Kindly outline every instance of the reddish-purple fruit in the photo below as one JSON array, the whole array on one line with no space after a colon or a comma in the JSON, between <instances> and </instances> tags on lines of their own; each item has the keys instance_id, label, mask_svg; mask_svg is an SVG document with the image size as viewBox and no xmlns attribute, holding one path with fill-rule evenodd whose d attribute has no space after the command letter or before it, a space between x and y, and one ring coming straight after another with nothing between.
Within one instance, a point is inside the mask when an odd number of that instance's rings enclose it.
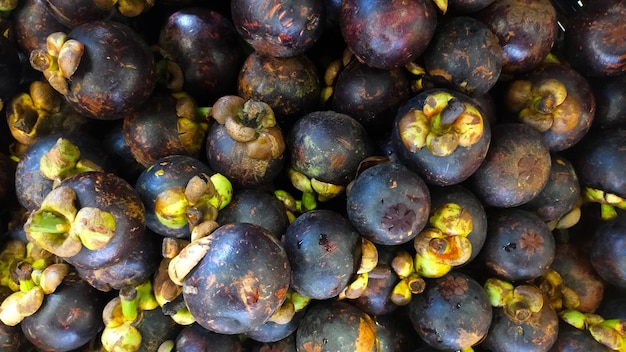
<instances>
[{"instance_id":1,"label":"reddish-purple fruit","mask_svg":"<svg viewBox=\"0 0 626 352\"><path fill-rule=\"evenodd\" d=\"M290 278L290 267L286 252L276 238L267 230L257 225L246 223L225 224L206 237L208 244L208 251L198 264L185 278L183 284L183 296L190 313L201 326L214 332L229 334L239 334L253 329L266 322L285 300Z\"/></svg>"},{"instance_id":2,"label":"reddish-purple fruit","mask_svg":"<svg viewBox=\"0 0 626 352\"><path fill-rule=\"evenodd\" d=\"M474 16L485 23L498 38L503 51L503 59L502 74L512 74L529 71L538 65L552 49L556 40L558 31L556 12L550 0L499 0L493 2L488 6L479 11Z\"/></svg>"},{"instance_id":3,"label":"reddish-purple fruit","mask_svg":"<svg viewBox=\"0 0 626 352\"><path fill-rule=\"evenodd\" d=\"M182 71L184 78L182 89L190 93L200 105L211 105L219 97L226 94L233 94L236 90L237 76L244 57L243 48L238 44L240 40L231 21L225 16L214 10L198 7L187 7L171 14L167 19L160 31L158 45L164 52L166 57L178 65Z\"/></svg>"},{"instance_id":4,"label":"reddish-purple fruit","mask_svg":"<svg viewBox=\"0 0 626 352\"><path fill-rule=\"evenodd\" d=\"M311 0L290 0L286 1L268 0L233 0L231 4L233 22L238 33L256 51L262 54L278 57L288 57L303 54L315 44L320 37L325 27L325 7L323 1Z\"/></svg>"},{"instance_id":5,"label":"reddish-purple fruit","mask_svg":"<svg viewBox=\"0 0 626 352\"><path fill-rule=\"evenodd\" d=\"M372 67L384 69L399 68L417 59L425 50L434 34L437 23L437 9L431 0L414 0L406 1L394 0L390 1L374 0L349 0L342 2L340 20L341 33L347 45L359 60Z\"/></svg>"}]
</instances>

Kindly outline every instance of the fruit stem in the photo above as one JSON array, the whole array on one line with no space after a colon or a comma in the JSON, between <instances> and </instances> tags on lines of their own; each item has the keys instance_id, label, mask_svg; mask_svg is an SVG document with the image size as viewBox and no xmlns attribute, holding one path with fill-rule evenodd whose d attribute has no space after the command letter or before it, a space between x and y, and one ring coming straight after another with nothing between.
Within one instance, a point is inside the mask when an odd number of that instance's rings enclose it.
<instances>
[{"instance_id":1,"label":"fruit stem","mask_svg":"<svg viewBox=\"0 0 626 352\"><path fill-rule=\"evenodd\" d=\"M137 296L137 289L132 286L128 286L123 288L119 290L120 303L122 311L123 316L126 321L134 321L138 318Z\"/></svg>"}]
</instances>

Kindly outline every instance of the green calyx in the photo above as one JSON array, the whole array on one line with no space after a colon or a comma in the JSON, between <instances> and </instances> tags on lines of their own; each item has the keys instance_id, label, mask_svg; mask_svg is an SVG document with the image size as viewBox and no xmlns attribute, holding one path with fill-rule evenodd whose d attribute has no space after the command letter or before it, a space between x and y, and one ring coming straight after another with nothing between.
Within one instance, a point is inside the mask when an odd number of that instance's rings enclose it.
<instances>
[{"instance_id":1,"label":"green calyx","mask_svg":"<svg viewBox=\"0 0 626 352\"><path fill-rule=\"evenodd\" d=\"M600 204L601 210L601 218L604 220L609 220L617 217L617 213L616 208L626 210L626 199L614 194L606 192L602 190L589 187L584 188L584 196L586 201Z\"/></svg>"},{"instance_id":2,"label":"green calyx","mask_svg":"<svg viewBox=\"0 0 626 352\"><path fill-rule=\"evenodd\" d=\"M198 108L194 99L186 93L176 93L172 95L176 98L176 113L178 117L177 124L178 135L183 146L192 156L198 153L201 148L209 126L208 112L206 108Z\"/></svg>"},{"instance_id":3,"label":"green calyx","mask_svg":"<svg viewBox=\"0 0 626 352\"><path fill-rule=\"evenodd\" d=\"M103 169L94 163L88 160L80 159L80 152L79 148L66 138L59 138L53 147L40 158L40 171L41 175L48 179L59 182L68 177L82 172L91 171L103 171Z\"/></svg>"},{"instance_id":4,"label":"green calyx","mask_svg":"<svg viewBox=\"0 0 626 352\"><path fill-rule=\"evenodd\" d=\"M416 152L425 147L434 155L443 157L452 154L458 146L469 147L479 141L483 134L483 117L479 110L474 106L468 103L462 102L447 92L437 92L426 97L422 110L414 108L408 111L399 121L400 137L405 147L412 152Z\"/></svg>"},{"instance_id":5,"label":"green calyx","mask_svg":"<svg viewBox=\"0 0 626 352\"><path fill-rule=\"evenodd\" d=\"M528 284L521 284L516 286L504 280L493 278L488 278L483 286L489 298L491 305L495 307L502 307L505 314L515 321L522 322L528 320L534 313L538 313L543 308L544 300L542 291L534 285Z\"/></svg>"},{"instance_id":6,"label":"green calyx","mask_svg":"<svg viewBox=\"0 0 626 352\"><path fill-rule=\"evenodd\" d=\"M75 206L76 195L72 187L60 186L51 191L44 199L40 208L31 213L24 226L28 238L42 248L62 258L70 257L77 254L84 247L90 250L98 250L107 245L115 234L116 224L115 219L111 213L96 208L86 207L77 210Z\"/></svg>"}]
</instances>

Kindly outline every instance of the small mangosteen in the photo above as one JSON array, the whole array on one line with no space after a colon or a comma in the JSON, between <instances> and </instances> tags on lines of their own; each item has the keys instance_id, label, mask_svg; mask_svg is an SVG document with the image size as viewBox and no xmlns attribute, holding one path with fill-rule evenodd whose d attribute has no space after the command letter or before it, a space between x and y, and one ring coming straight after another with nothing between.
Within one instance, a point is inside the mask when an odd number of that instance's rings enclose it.
<instances>
[{"instance_id":1,"label":"small mangosteen","mask_svg":"<svg viewBox=\"0 0 626 352\"><path fill-rule=\"evenodd\" d=\"M506 91L505 106L516 115L517 120L532 127L542 134L543 139L551 151L561 151L571 147L582 139L590 129L595 115L595 99L590 84L585 77L564 64L553 63L540 65L534 69L524 77L510 82Z\"/></svg>"},{"instance_id":2,"label":"small mangosteen","mask_svg":"<svg viewBox=\"0 0 626 352\"><path fill-rule=\"evenodd\" d=\"M341 3L340 24L341 33L347 45L359 60L372 67L383 69L390 69L402 67L414 61L425 51L433 36L437 25L437 9L431 0L389 1L349 0Z\"/></svg>"},{"instance_id":3,"label":"small mangosteen","mask_svg":"<svg viewBox=\"0 0 626 352\"><path fill-rule=\"evenodd\" d=\"M569 18L565 34L565 49L568 61L575 69L589 77L604 77L622 74L626 66L626 44L623 40L623 34L626 29L626 24L619 20L626 15L626 1L605 0L603 1L594 1L592 6L586 6Z\"/></svg>"},{"instance_id":4,"label":"small mangosteen","mask_svg":"<svg viewBox=\"0 0 626 352\"><path fill-rule=\"evenodd\" d=\"M397 109L408 100L411 91L408 77L403 69L399 68L389 70L373 68L357 60L352 60L339 73L333 87L331 101L333 110L350 116L363 125L373 139L381 138L386 130L387 132L391 126Z\"/></svg>"},{"instance_id":5,"label":"small mangosteen","mask_svg":"<svg viewBox=\"0 0 626 352\"><path fill-rule=\"evenodd\" d=\"M470 177L480 165L487 154L491 139L491 130L488 120L482 111L472 99L463 93L438 88L424 91L411 98L406 104L399 108L392 129L391 140L400 162L424 177L425 181L433 185L446 186L460 183Z\"/></svg>"},{"instance_id":6,"label":"small mangosteen","mask_svg":"<svg viewBox=\"0 0 626 352\"><path fill-rule=\"evenodd\" d=\"M213 172L205 163L193 157L186 155L170 155L158 160L143 171L138 177L135 187L146 209L146 226L159 235L170 237L185 238L190 237L194 227L204 220L215 220L218 210L224 207L230 200L232 192L232 186L226 178Z\"/></svg>"},{"instance_id":7,"label":"small mangosteen","mask_svg":"<svg viewBox=\"0 0 626 352\"><path fill-rule=\"evenodd\" d=\"M458 272L453 271L440 278L429 281L424 292L414 297L409 306L410 311L409 315L414 328L418 335L431 346L439 350L460 350L472 347L482 341L486 336L492 320L492 308L488 297L480 283L466 275Z\"/></svg>"},{"instance_id":8,"label":"small mangosteen","mask_svg":"<svg viewBox=\"0 0 626 352\"><path fill-rule=\"evenodd\" d=\"M611 284L618 287L626 287L626 258L623 254L626 249L626 225L623 219L619 217L605 222L599 226L593 235L592 241L589 248L590 260L592 266L601 278Z\"/></svg>"},{"instance_id":9,"label":"small mangosteen","mask_svg":"<svg viewBox=\"0 0 626 352\"><path fill-rule=\"evenodd\" d=\"M237 335L231 335L216 333L206 329L194 322L193 324L183 327L176 337L175 342L175 351L202 352L210 350L217 352L239 352L243 351L243 347L241 341Z\"/></svg>"},{"instance_id":10,"label":"small mangosteen","mask_svg":"<svg viewBox=\"0 0 626 352\"><path fill-rule=\"evenodd\" d=\"M488 216L488 225L487 238L481 254L487 268L496 275L510 281L521 281L537 278L547 271L555 256L555 240L548 226L535 214L529 211L516 208L499 209Z\"/></svg>"},{"instance_id":11,"label":"small mangosteen","mask_svg":"<svg viewBox=\"0 0 626 352\"><path fill-rule=\"evenodd\" d=\"M183 73L183 83L169 88L175 90L183 90L192 95L200 106L211 106L217 98L227 94L234 94L236 90L237 76L244 59L243 47L238 44L240 39L230 19L216 10L195 6L186 6L170 14L161 27L158 42L159 49L163 51L164 60L163 64L168 65L172 63ZM173 80L179 79L174 75Z\"/></svg>"},{"instance_id":12,"label":"small mangosteen","mask_svg":"<svg viewBox=\"0 0 626 352\"><path fill-rule=\"evenodd\" d=\"M48 81L59 93L63 94L72 107L89 118L105 120L118 119L130 112L140 108L151 96L156 84L156 69L153 55L147 43L130 27L119 22L108 20L86 22L73 28L69 33L57 32L50 34L46 39L47 48L39 48L30 52L30 62L32 67L42 72Z\"/></svg>"},{"instance_id":13,"label":"small mangosteen","mask_svg":"<svg viewBox=\"0 0 626 352\"><path fill-rule=\"evenodd\" d=\"M475 195L487 206L498 207L513 207L521 205L530 201L544 188L549 179L551 164L549 149L538 132L529 126L519 123L500 123L493 127L491 144L483 162L472 175L469 180L470 188Z\"/></svg>"},{"instance_id":14,"label":"small mangosteen","mask_svg":"<svg viewBox=\"0 0 626 352\"><path fill-rule=\"evenodd\" d=\"M622 117L626 116L626 74L622 74L615 76L589 79L596 101L596 111L592 128L626 128L626 120Z\"/></svg>"},{"instance_id":15,"label":"small mangosteen","mask_svg":"<svg viewBox=\"0 0 626 352\"><path fill-rule=\"evenodd\" d=\"M209 166L214 170L224 175L236 185L246 188L251 188L271 183L283 170L285 159L284 153L286 146L282 131L277 123L275 115L271 107L265 102L254 100L245 100L238 96L231 95L220 97L212 107L211 114L215 121L209 129L206 138L206 155Z\"/></svg>"},{"instance_id":16,"label":"small mangosteen","mask_svg":"<svg viewBox=\"0 0 626 352\"><path fill-rule=\"evenodd\" d=\"M182 291L185 303L195 320L203 327L214 332L229 334L243 333L257 327L266 322L285 301L291 273L289 259L285 250L278 240L267 230L260 226L247 223L235 223L223 225L208 235L193 242L188 246L197 246L205 253L195 267L184 277Z\"/></svg>"},{"instance_id":17,"label":"small mangosteen","mask_svg":"<svg viewBox=\"0 0 626 352\"><path fill-rule=\"evenodd\" d=\"M318 106L321 88L319 73L314 63L305 54L289 57L276 57L269 54L264 55L258 52L253 52L245 60L239 72L237 94L246 100L263 101L269 105L275 113L278 124L286 129L298 118L315 110Z\"/></svg>"},{"instance_id":18,"label":"small mangosteen","mask_svg":"<svg viewBox=\"0 0 626 352\"><path fill-rule=\"evenodd\" d=\"M482 22L472 17L466 16L454 16L447 21L442 23L438 26L431 43L424 53L424 60L425 68L430 79L443 86L447 86L471 96L477 96L487 93L497 82L501 72L503 59L502 49L496 35Z\"/></svg>"},{"instance_id":19,"label":"small mangosteen","mask_svg":"<svg viewBox=\"0 0 626 352\"><path fill-rule=\"evenodd\" d=\"M558 31L556 11L550 0L499 0L493 2L488 6L477 12L473 16L485 23L498 38L503 53L502 74L512 75L532 70L549 54L556 40Z\"/></svg>"},{"instance_id":20,"label":"small mangosteen","mask_svg":"<svg viewBox=\"0 0 626 352\"><path fill-rule=\"evenodd\" d=\"M376 344L376 325L372 318L358 308L344 301L328 300L317 302L309 307L296 332L296 350L301 351L375 351L379 348Z\"/></svg>"},{"instance_id":21,"label":"small mangosteen","mask_svg":"<svg viewBox=\"0 0 626 352\"><path fill-rule=\"evenodd\" d=\"M286 141L290 160L290 175L292 184L300 191L315 194L319 200L328 200L342 193L349 182L353 180L361 161L374 153L374 146L363 126L353 118L344 114L328 110L330 111L315 111L299 118L289 131Z\"/></svg>"},{"instance_id":22,"label":"small mangosteen","mask_svg":"<svg viewBox=\"0 0 626 352\"><path fill-rule=\"evenodd\" d=\"M347 217L361 235L377 244L390 245L396 245L408 242L414 238L426 225L430 211L430 196L428 187L421 177L404 166L393 162L386 162L368 168L358 175L351 184L347 193Z\"/></svg>"},{"instance_id":23,"label":"small mangosteen","mask_svg":"<svg viewBox=\"0 0 626 352\"><path fill-rule=\"evenodd\" d=\"M303 54L313 46L321 36L325 26L325 6L322 1L310 0L291 0L287 1L265 0L234 0L230 2L233 22L238 33L256 52L277 57L288 57Z\"/></svg>"},{"instance_id":24,"label":"small mangosteen","mask_svg":"<svg viewBox=\"0 0 626 352\"><path fill-rule=\"evenodd\" d=\"M155 93L150 98L147 104L141 109L125 116L123 120L124 137L132 155L141 164L146 167L160 159L170 155L189 155L193 157L198 157L204 142L209 124L208 112L198 107L194 99L186 93L169 94L165 93Z\"/></svg>"},{"instance_id":25,"label":"small mangosteen","mask_svg":"<svg viewBox=\"0 0 626 352\"><path fill-rule=\"evenodd\" d=\"M24 226L28 239L34 243L74 265L93 269L112 264L128 256L134 248L128 244L139 240L145 233L145 212L143 203L133 187L127 182L114 174L100 171L88 171L66 178L44 198L40 207L31 212Z\"/></svg>"},{"instance_id":26,"label":"small mangosteen","mask_svg":"<svg viewBox=\"0 0 626 352\"><path fill-rule=\"evenodd\" d=\"M361 255L361 238L358 232L344 216L334 211L323 209L307 211L300 215L290 224L282 238L282 243L289 259L291 270L291 288L302 295L314 299L326 299L338 296L350 282L357 271Z\"/></svg>"}]
</instances>

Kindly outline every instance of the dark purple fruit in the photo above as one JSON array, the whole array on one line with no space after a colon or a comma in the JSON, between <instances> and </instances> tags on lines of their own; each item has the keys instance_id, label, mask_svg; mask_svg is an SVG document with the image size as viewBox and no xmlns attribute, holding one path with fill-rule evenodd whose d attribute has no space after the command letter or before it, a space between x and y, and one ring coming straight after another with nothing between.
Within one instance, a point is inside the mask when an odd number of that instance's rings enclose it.
<instances>
[{"instance_id":1,"label":"dark purple fruit","mask_svg":"<svg viewBox=\"0 0 626 352\"><path fill-rule=\"evenodd\" d=\"M126 115L123 120L124 137L132 155L142 166L147 167L160 159L174 154L198 157L204 142L209 123L208 117L200 114L194 100L187 95L177 96L165 93L154 93L146 105L140 110Z\"/></svg>"},{"instance_id":2,"label":"dark purple fruit","mask_svg":"<svg viewBox=\"0 0 626 352\"><path fill-rule=\"evenodd\" d=\"M548 226L536 215L528 211L516 208L500 209L488 216L488 225L487 238L481 254L487 268L494 274L508 281L522 281L537 278L547 271L555 256L555 240Z\"/></svg>"},{"instance_id":3,"label":"dark purple fruit","mask_svg":"<svg viewBox=\"0 0 626 352\"><path fill-rule=\"evenodd\" d=\"M68 135L54 134L40 138L23 153L16 167L15 174L15 188L18 201L25 209L32 210L39 208L44 198L53 188L53 184L71 175L91 168L95 170L94 165L103 170L111 170L111 161L97 144L92 136L82 133ZM48 167L40 162L47 154L50 160L64 161L62 167ZM78 155L68 150L70 144L77 148Z\"/></svg>"},{"instance_id":4,"label":"dark purple fruit","mask_svg":"<svg viewBox=\"0 0 626 352\"><path fill-rule=\"evenodd\" d=\"M579 73L566 65L554 63L540 65L525 76L513 81L508 85L505 103L508 109L515 114L517 120L532 127L541 133L544 141L552 151L561 151L571 147L580 141L590 129L595 116L596 104L592 89L587 79Z\"/></svg>"},{"instance_id":5,"label":"dark purple fruit","mask_svg":"<svg viewBox=\"0 0 626 352\"><path fill-rule=\"evenodd\" d=\"M361 237L348 220L339 213L329 210L320 209L306 212L297 217L287 229L282 238L282 242L290 262L291 270L291 288L303 296L321 300L336 297L344 290L358 269L361 257Z\"/></svg>"},{"instance_id":6,"label":"dark purple fruit","mask_svg":"<svg viewBox=\"0 0 626 352\"><path fill-rule=\"evenodd\" d=\"M332 98L332 104L333 110L351 116L364 126L373 138L381 137L390 127L396 112L400 105L406 102L410 93L410 84L406 72L399 68L390 70L373 68L357 60L352 60L340 73L334 86Z\"/></svg>"},{"instance_id":7,"label":"dark purple fruit","mask_svg":"<svg viewBox=\"0 0 626 352\"><path fill-rule=\"evenodd\" d=\"M161 29L158 45L165 53L165 57L177 64L182 71L184 78L182 89L192 95L200 105L205 106L211 105L219 97L226 94L234 94L236 90L237 75L244 58L243 48L238 43L240 39L233 25L229 18L214 10L208 8L194 7L187 6L171 14L166 20Z\"/></svg>"},{"instance_id":8,"label":"dark purple fruit","mask_svg":"<svg viewBox=\"0 0 626 352\"><path fill-rule=\"evenodd\" d=\"M177 351L200 352L204 352L209 350L217 352L242 352L243 348L240 340L237 335L229 335L216 333L208 330L196 323L184 327L181 331L180 331L175 340L176 344L175 346Z\"/></svg>"},{"instance_id":9,"label":"dark purple fruit","mask_svg":"<svg viewBox=\"0 0 626 352\"><path fill-rule=\"evenodd\" d=\"M341 33L347 45L359 60L372 67L383 69L399 68L417 59L425 50L434 34L437 23L437 10L432 1L422 0L401 1L397 0L390 1L351 0L342 2L340 20Z\"/></svg>"},{"instance_id":10,"label":"dark purple fruit","mask_svg":"<svg viewBox=\"0 0 626 352\"><path fill-rule=\"evenodd\" d=\"M355 177L358 167L362 160L369 156L373 155L374 147L364 127L350 116L332 111L316 111L299 118L288 133L286 140L290 158L290 165L293 170L304 175L311 180L314 179L321 182L344 187Z\"/></svg>"},{"instance_id":11,"label":"dark purple fruit","mask_svg":"<svg viewBox=\"0 0 626 352\"><path fill-rule=\"evenodd\" d=\"M421 345L421 341L415 333L409 318L403 312L396 314L372 315L376 325L376 332L379 348L378 352L416 352L416 347Z\"/></svg>"},{"instance_id":12,"label":"dark purple fruit","mask_svg":"<svg viewBox=\"0 0 626 352\"><path fill-rule=\"evenodd\" d=\"M472 96L485 94L497 83L501 71L503 59L502 49L496 35L482 22L472 17L464 16L453 16L447 21L439 24L431 43L424 53L424 60L425 68L430 79L441 85L457 90Z\"/></svg>"},{"instance_id":13,"label":"dark purple fruit","mask_svg":"<svg viewBox=\"0 0 626 352\"><path fill-rule=\"evenodd\" d=\"M75 350L84 345L97 336L104 326L102 319L102 311L107 301L107 296L93 288L86 282L80 279L74 274L70 274L65 278L63 283L58 287L56 291L45 296L42 306L31 316L24 318L20 325L25 338L38 348L45 351L70 351Z\"/></svg>"},{"instance_id":14,"label":"dark purple fruit","mask_svg":"<svg viewBox=\"0 0 626 352\"><path fill-rule=\"evenodd\" d=\"M543 221L556 223L564 216L574 209L580 200L581 194L581 187L576 173L571 162L562 155L552 154L550 174L547 184L540 192L537 196L522 206L525 209L535 212Z\"/></svg>"},{"instance_id":15,"label":"dark purple fruit","mask_svg":"<svg viewBox=\"0 0 626 352\"><path fill-rule=\"evenodd\" d=\"M71 2L66 2L62 0L45 0L46 7L56 20L66 26L72 28L85 23L109 18L114 13L109 9L103 9L96 5L93 0L78 0Z\"/></svg>"},{"instance_id":16,"label":"dark purple fruit","mask_svg":"<svg viewBox=\"0 0 626 352\"><path fill-rule=\"evenodd\" d=\"M321 35L325 27L325 7L323 1L307 0L292 0L286 1L264 0L232 0L231 7L233 22L237 31L246 42L256 51L262 54L278 57L288 57L303 54L314 45Z\"/></svg>"},{"instance_id":17,"label":"dark purple fruit","mask_svg":"<svg viewBox=\"0 0 626 352\"><path fill-rule=\"evenodd\" d=\"M94 269L114 264L130 255L134 248L130 243L136 243L145 233L145 215L144 206L134 188L127 182L115 174L98 171L88 171L66 178L46 196L40 208L32 212L24 226L29 240L62 258L72 265Z\"/></svg>"},{"instance_id":18,"label":"dark purple fruit","mask_svg":"<svg viewBox=\"0 0 626 352\"><path fill-rule=\"evenodd\" d=\"M394 288L398 283L399 277L392 267L392 262L400 247L396 246L381 246L377 246L378 256L378 261L376 267L368 273L368 280L366 289L360 296L352 301L354 305L358 307L366 313L372 315L377 321L377 317L388 316L394 316L391 313L395 312L398 307L391 299L391 295Z\"/></svg>"},{"instance_id":19,"label":"dark purple fruit","mask_svg":"<svg viewBox=\"0 0 626 352\"><path fill-rule=\"evenodd\" d=\"M286 338L294 334L297 330L301 320L307 309L296 311L293 317L286 323L278 323L270 320L260 325L253 329L246 332L246 336L256 341L269 343L270 342L276 342Z\"/></svg>"},{"instance_id":20,"label":"dark purple fruit","mask_svg":"<svg viewBox=\"0 0 626 352\"><path fill-rule=\"evenodd\" d=\"M556 341L549 352L576 352L580 351L597 352L609 352L613 350L602 344L596 340L594 338L587 330L582 330L576 329L566 324L560 324L559 328L558 337Z\"/></svg>"},{"instance_id":21,"label":"dark purple fruit","mask_svg":"<svg viewBox=\"0 0 626 352\"><path fill-rule=\"evenodd\" d=\"M589 254L584 246L578 243L569 243L557 242L555 249L555 256L550 266L550 268L558 272L563 281L563 285L571 289L578 295L579 303L576 309L582 312L589 313L595 312L603 300L605 291L606 283L597 273L591 263Z\"/></svg>"},{"instance_id":22,"label":"dark purple fruit","mask_svg":"<svg viewBox=\"0 0 626 352\"><path fill-rule=\"evenodd\" d=\"M160 260L162 259L161 249L161 242L158 235L148 230L140 238L128 246L134 248L129 254L118 261L110 265L96 268L76 267L77 272L81 278L100 291L108 292L112 290L119 290L128 286L137 286L151 279L159 265Z\"/></svg>"},{"instance_id":23,"label":"dark purple fruit","mask_svg":"<svg viewBox=\"0 0 626 352\"><path fill-rule=\"evenodd\" d=\"M477 281L466 275L458 272L452 271L442 277L428 282L424 292L413 297L409 307L410 311L409 315L414 328L419 336L432 347L441 350L459 350L471 347L479 343L487 334L492 318L492 308L488 297L483 288Z\"/></svg>"},{"instance_id":24,"label":"dark purple fruit","mask_svg":"<svg viewBox=\"0 0 626 352\"><path fill-rule=\"evenodd\" d=\"M525 314L523 320L506 313L503 308L494 308L492 321L486 338L480 345L491 351L506 352L520 351L537 352L547 352L555 343L558 337L559 323L559 318L555 310L548 303L547 299L544 299L544 303L539 311L526 316Z\"/></svg>"},{"instance_id":25,"label":"dark purple fruit","mask_svg":"<svg viewBox=\"0 0 626 352\"><path fill-rule=\"evenodd\" d=\"M622 74L615 76L590 79L593 92L596 99L596 111L592 128L626 128L626 119L623 117L626 116L626 74Z\"/></svg>"},{"instance_id":26,"label":"dark purple fruit","mask_svg":"<svg viewBox=\"0 0 626 352\"><path fill-rule=\"evenodd\" d=\"M262 54L258 52L253 52L247 57L242 66L238 78L238 93L242 98L262 101L268 104L274 112L278 121L281 126L290 126L298 118L313 111L318 106L321 87L321 82L318 70L313 62L305 55L301 55L286 57L276 57L270 54Z\"/></svg>"},{"instance_id":27,"label":"dark purple fruit","mask_svg":"<svg viewBox=\"0 0 626 352\"><path fill-rule=\"evenodd\" d=\"M358 175L351 185L347 192L347 216L350 221L363 237L377 244L394 245L405 243L411 240L426 226L430 212L430 196L428 187L421 177L401 164L388 162L370 167Z\"/></svg>"},{"instance_id":28,"label":"dark purple fruit","mask_svg":"<svg viewBox=\"0 0 626 352\"><path fill-rule=\"evenodd\" d=\"M147 101L152 94L156 84L156 71L153 54L146 41L128 26L119 22L103 20L101 21L91 21L74 27L67 35L66 42L59 38L53 39L55 47L50 49L57 57L52 56L44 47L31 52L30 61L33 68L46 73L46 77L53 87L58 90L77 111L91 118L105 120L120 119L126 114L138 109Z\"/></svg>"},{"instance_id":29,"label":"dark purple fruit","mask_svg":"<svg viewBox=\"0 0 626 352\"><path fill-rule=\"evenodd\" d=\"M185 278L183 284L183 294L184 300L191 314L200 325L209 330L220 333L231 334L243 333L253 329L266 322L285 300L290 278L290 267L286 252L276 238L268 231L260 226L247 223L236 223L221 226L206 237L208 250L200 262Z\"/></svg>"},{"instance_id":30,"label":"dark purple fruit","mask_svg":"<svg viewBox=\"0 0 626 352\"><path fill-rule=\"evenodd\" d=\"M606 1L594 1L590 6L586 6L569 19L565 33L565 45L567 60L575 69L587 76L594 77L602 77L618 75L623 73L626 66L626 44L623 39L626 28L626 24L621 20L626 14L626 1L604 0Z\"/></svg>"},{"instance_id":31,"label":"dark purple fruit","mask_svg":"<svg viewBox=\"0 0 626 352\"><path fill-rule=\"evenodd\" d=\"M488 118L473 100L463 93L438 88L426 90L416 95L398 109L391 133L392 144L399 161L422 176L427 183L440 186L446 186L458 184L470 177L485 159L491 142L491 130Z\"/></svg>"},{"instance_id":32,"label":"dark purple fruit","mask_svg":"<svg viewBox=\"0 0 626 352\"><path fill-rule=\"evenodd\" d=\"M600 190L607 194L617 195L619 197L626 197L626 155L626 130L616 129L609 129L611 130L601 131L590 133L580 142L580 146L577 145L575 157L572 162L577 173L582 187L589 189Z\"/></svg>"},{"instance_id":33,"label":"dark purple fruit","mask_svg":"<svg viewBox=\"0 0 626 352\"><path fill-rule=\"evenodd\" d=\"M327 300L316 303L309 308L304 316L296 333L296 346L298 351L377 351L376 340L376 326L374 321L370 316L354 306L344 301Z\"/></svg>"},{"instance_id":34,"label":"dark purple fruit","mask_svg":"<svg viewBox=\"0 0 626 352\"><path fill-rule=\"evenodd\" d=\"M0 81L0 111L4 111L4 107L8 106L10 101L17 92L18 92L19 84L22 78L22 73L21 64L18 48L15 42L3 36L0 36L0 77L2 77L2 81Z\"/></svg>"},{"instance_id":35,"label":"dark purple fruit","mask_svg":"<svg viewBox=\"0 0 626 352\"><path fill-rule=\"evenodd\" d=\"M544 188L549 179L551 164L551 159L548 147L543 141L541 135L530 127L520 123L502 123L493 127L491 144L484 161L477 169L470 179L471 189L486 206L503 207L513 207L521 205L530 201Z\"/></svg>"},{"instance_id":36,"label":"dark purple fruit","mask_svg":"<svg viewBox=\"0 0 626 352\"><path fill-rule=\"evenodd\" d=\"M40 48L45 47L47 36L52 33L61 31L61 32L69 30L65 25L61 24L47 8L46 0L26 0L19 2L19 6L12 12L14 31L17 43L24 53L29 55L31 51Z\"/></svg>"},{"instance_id":37,"label":"dark purple fruit","mask_svg":"<svg viewBox=\"0 0 626 352\"><path fill-rule=\"evenodd\" d=\"M591 265L602 279L611 284L618 287L626 287L626 257L623 255L626 250L626 226L623 219L617 218L600 225L593 235L589 251Z\"/></svg>"},{"instance_id":38,"label":"dark purple fruit","mask_svg":"<svg viewBox=\"0 0 626 352\"><path fill-rule=\"evenodd\" d=\"M556 40L558 31L556 12L550 0L499 0L492 3L475 14L476 18L485 23L498 38L502 48L503 58L502 74L513 74L531 70L541 62L551 50Z\"/></svg>"},{"instance_id":39,"label":"dark purple fruit","mask_svg":"<svg viewBox=\"0 0 626 352\"><path fill-rule=\"evenodd\" d=\"M160 214L161 204L170 204L167 200L167 193L174 195L183 192L189 181L193 177L201 174L212 175L213 171L204 163L197 159L187 155L170 155L159 160L145 169L138 177L135 187L146 209L146 225L149 229L162 236L184 238L190 236L190 230L187 221L177 224L167 222L168 218ZM178 198L171 198L174 201ZM159 202L159 208L156 207Z\"/></svg>"},{"instance_id":40,"label":"dark purple fruit","mask_svg":"<svg viewBox=\"0 0 626 352\"><path fill-rule=\"evenodd\" d=\"M253 352L297 352L295 342L296 336L295 332L283 339L275 342L265 342L263 343L258 341L250 340L246 351Z\"/></svg>"},{"instance_id":41,"label":"dark purple fruit","mask_svg":"<svg viewBox=\"0 0 626 352\"><path fill-rule=\"evenodd\" d=\"M285 206L281 201L272 194L258 189L242 189L234 194L229 204L218 212L217 223L224 225L228 223L245 222L250 223L264 227L277 238L280 239L289 225L289 220Z\"/></svg>"},{"instance_id":42,"label":"dark purple fruit","mask_svg":"<svg viewBox=\"0 0 626 352\"><path fill-rule=\"evenodd\" d=\"M448 9L453 13L471 14L481 10L486 7L493 3L496 0L448 0Z\"/></svg>"}]
</instances>

